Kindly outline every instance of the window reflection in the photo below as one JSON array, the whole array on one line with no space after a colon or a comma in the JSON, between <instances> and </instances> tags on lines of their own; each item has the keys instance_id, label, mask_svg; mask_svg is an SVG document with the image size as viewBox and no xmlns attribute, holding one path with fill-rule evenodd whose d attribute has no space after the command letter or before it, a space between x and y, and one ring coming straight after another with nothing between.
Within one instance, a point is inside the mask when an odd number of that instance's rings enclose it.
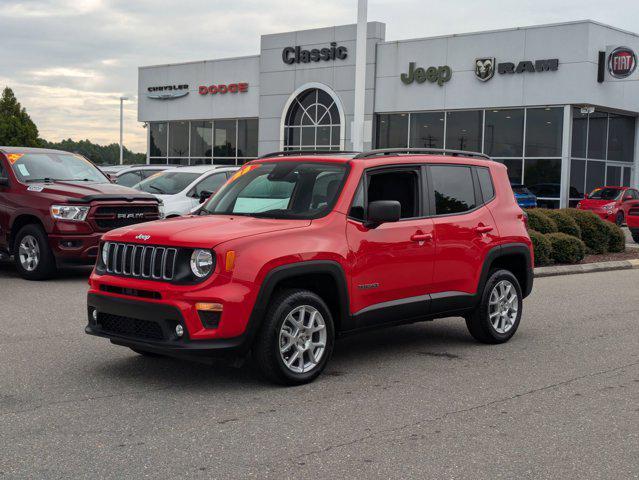
<instances>
[{"instance_id":1,"label":"window reflection","mask_svg":"<svg viewBox=\"0 0 639 480\"><path fill-rule=\"evenodd\" d=\"M474 151L481 151L481 143L482 133L481 129L482 123L482 111L455 111L446 113L446 148L451 149Z\"/></svg>"},{"instance_id":2,"label":"window reflection","mask_svg":"<svg viewBox=\"0 0 639 480\"><path fill-rule=\"evenodd\" d=\"M561 159L525 159L524 164L524 177L526 185L532 193L539 197L544 197L559 198L561 189L560 187L561 179Z\"/></svg>"},{"instance_id":3,"label":"window reflection","mask_svg":"<svg viewBox=\"0 0 639 480\"><path fill-rule=\"evenodd\" d=\"M606 140L608 120L607 115L608 114L597 112L590 114L588 137L588 147L587 158L592 159L600 159L604 160L606 157Z\"/></svg>"},{"instance_id":4,"label":"window reflection","mask_svg":"<svg viewBox=\"0 0 639 480\"><path fill-rule=\"evenodd\" d=\"M570 198L583 198L584 194L584 190L586 171L586 161L582 160L571 160L570 183Z\"/></svg>"},{"instance_id":5,"label":"window reflection","mask_svg":"<svg viewBox=\"0 0 639 480\"><path fill-rule=\"evenodd\" d=\"M527 109L526 129L526 146L525 155L528 157L557 157L561 156L562 145L563 119L563 108L560 107L556 108L547 107L543 108L531 108Z\"/></svg>"},{"instance_id":6,"label":"window reflection","mask_svg":"<svg viewBox=\"0 0 639 480\"><path fill-rule=\"evenodd\" d=\"M632 162L634 157L635 127L635 118L627 116L611 115L609 122L608 155L607 159L621 161Z\"/></svg>"},{"instance_id":7,"label":"window reflection","mask_svg":"<svg viewBox=\"0 0 639 480\"><path fill-rule=\"evenodd\" d=\"M486 110L485 122L484 145L484 153L494 157L515 157L522 156L523 150L523 141L524 113L523 109L510 109L506 110Z\"/></svg>"},{"instance_id":8,"label":"window reflection","mask_svg":"<svg viewBox=\"0 0 639 480\"><path fill-rule=\"evenodd\" d=\"M169 122L169 155L177 157L188 157L189 153L189 122L185 121L177 121L173 122Z\"/></svg>"},{"instance_id":9,"label":"window reflection","mask_svg":"<svg viewBox=\"0 0 639 480\"><path fill-rule=\"evenodd\" d=\"M378 116L377 129L377 137L376 141L378 148L385 148L406 147L408 142L408 114L403 113L401 114L382 114Z\"/></svg>"},{"instance_id":10,"label":"window reflection","mask_svg":"<svg viewBox=\"0 0 639 480\"><path fill-rule=\"evenodd\" d=\"M427 113L415 113L410 115L410 148L443 148L444 138L444 112L429 112Z\"/></svg>"},{"instance_id":11,"label":"window reflection","mask_svg":"<svg viewBox=\"0 0 639 480\"><path fill-rule=\"evenodd\" d=\"M150 157L167 157L167 141L168 137L167 132L167 124L163 122L150 123Z\"/></svg>"},{"instance_id":12,"label":"window reflection","mask_svg":"<svg viewBox=\"0 0 639 480\"><path fill-rule=\"evenodd\" d=\"M190 157L210 157L212 152L212 123L209 121L191 121L191 136Z\"/></svg>"}]
</instances>

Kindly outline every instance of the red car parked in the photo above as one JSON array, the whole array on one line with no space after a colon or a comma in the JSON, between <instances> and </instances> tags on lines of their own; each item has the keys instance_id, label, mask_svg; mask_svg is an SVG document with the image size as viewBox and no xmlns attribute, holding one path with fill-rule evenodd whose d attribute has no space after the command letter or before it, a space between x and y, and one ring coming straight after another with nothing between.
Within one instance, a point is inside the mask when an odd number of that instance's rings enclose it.
<instances>
[{"instance_id":1,"label":"red car parked","mask_svg":"<svg viewBox=\"0 0 639 480\"><path fill-rule=\"evenodd\" d=\"M577 209L592 211L605 220L615 223L620 226L624 224L628 216L628 212L631 208L639 205L639 191L633 188L614 186L606 186L595 189L577 204Z\"/></svg>"},{"instance_id":2,"label":"red car parked","mask_svg":"<svg viewBox=\"0 0 639 480\"><path fill-rule=\"evenodd\" d=\"M151 195L111 183L92 163L80 156L63 151L15 147L0 147L0 255L13 255L18 272L26 279L39 280L53 276L59 266L66 264L93 264L97 256L99 241L103 233L114 228L159 218L159 201Z\"/></svg>"},{"instance_id":3,"label":"red car parked","mask_svg":"<svg viewBox=\"0 0 639 480\"><path fill-rule=\"evenodd\" d=\"M532 291L534 256L522 213L515 200L505 167L480 154L449 152L446 156L403 151L374 151L360 155L287 152L263 157L244 166L194 215L115 230L105 235L96 267L90 279L87 332L143 354L210 357L223 352L243 355L250 351L264 376L281 383L296 384L310 381L320 374L332 353L335 335L378 326L453 316L465 317L471 336L484 343L502 343L512 338L520 323L523 299Z\"/></svg>"},{"instance_id":4,"label":"red car parked","mask_svg":"<svg viewBox=\"0 0 639 480\"><path fill-rule=\"evenodd\" d=\"M629 209L627 220L627 225L635 242L639 244L639 205L636 205Z\"/></svg>"}]
</instances>

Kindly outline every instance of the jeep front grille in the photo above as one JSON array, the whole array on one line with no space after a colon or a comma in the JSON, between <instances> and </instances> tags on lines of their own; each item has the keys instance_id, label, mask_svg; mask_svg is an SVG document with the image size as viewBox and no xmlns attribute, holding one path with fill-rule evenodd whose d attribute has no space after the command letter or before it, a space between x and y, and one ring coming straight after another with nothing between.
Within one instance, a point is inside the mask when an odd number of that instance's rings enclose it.
<instances>
[{"instance_id":1,"label":"jeep front grille","mask_svg":"<svg viewBox=\"0 0 639 480\"><path fill-rule=\"evenodd\" d=\"M106 242L102 248L107 250L105 269L107 273L116 275L140 278L144 279L169 281L174 279L177 255L177 249L157 246L150 246L133 244Z\"/></svg>"}]
</instances>

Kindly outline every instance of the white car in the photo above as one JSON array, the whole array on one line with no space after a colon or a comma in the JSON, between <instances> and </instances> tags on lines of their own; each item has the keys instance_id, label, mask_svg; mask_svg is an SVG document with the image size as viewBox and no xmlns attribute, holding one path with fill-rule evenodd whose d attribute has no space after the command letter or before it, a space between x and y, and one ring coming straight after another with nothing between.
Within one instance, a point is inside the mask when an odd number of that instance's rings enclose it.
<instances>
[{"instance_id":1,"label":"white car","mask_svg":"<svg viewBox=\"0 0 639 480\"><path fill-rule=\"evenodd\" d=\"M153 194L163 202L164 217L169 218L188 214L216 192L239 167L218 165L195 166L174 168L159 172L134 186L138 190Z\"/></svg>"}]
</instances>

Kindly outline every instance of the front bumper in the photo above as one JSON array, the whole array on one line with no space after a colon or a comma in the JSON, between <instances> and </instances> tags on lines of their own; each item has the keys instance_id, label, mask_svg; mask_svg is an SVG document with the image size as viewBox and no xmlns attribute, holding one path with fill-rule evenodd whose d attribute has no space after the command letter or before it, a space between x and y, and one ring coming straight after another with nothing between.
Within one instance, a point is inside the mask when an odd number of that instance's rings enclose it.
<instances>
[{"instance_id":1,"label":"front bumper","mask_svg":"<svg viewBox=\"0 0 639 480\"><path fill-rule=\"evenodd\" d=\"M250 344L248 335L241 335L236 337L205 340L195 340L191 339L183 317L178 308L162 303L155 303L104 295L89 293L87 297L87 305L88 323L85 329L87 334L108 338L114 344L177 357L208 357L242 355L248 351ZM175 333L175 327L179 324L184 327L184 335L180 338ZM97 310L97 321L93 317L93 310Z\"/></svg>"},{"instance_id":2,"label":"front bumper","mask_svg":"<svg viewBox=\"0 0 639 480\"><path fill-rule=\"evenodd\" d=\"M50 234L48 237L50 246L57 261L64 264L94 264L98 254L99 243L103 233L98 233L85 234L81 235L75 234Z\"/></svg>"}]
</instances>

